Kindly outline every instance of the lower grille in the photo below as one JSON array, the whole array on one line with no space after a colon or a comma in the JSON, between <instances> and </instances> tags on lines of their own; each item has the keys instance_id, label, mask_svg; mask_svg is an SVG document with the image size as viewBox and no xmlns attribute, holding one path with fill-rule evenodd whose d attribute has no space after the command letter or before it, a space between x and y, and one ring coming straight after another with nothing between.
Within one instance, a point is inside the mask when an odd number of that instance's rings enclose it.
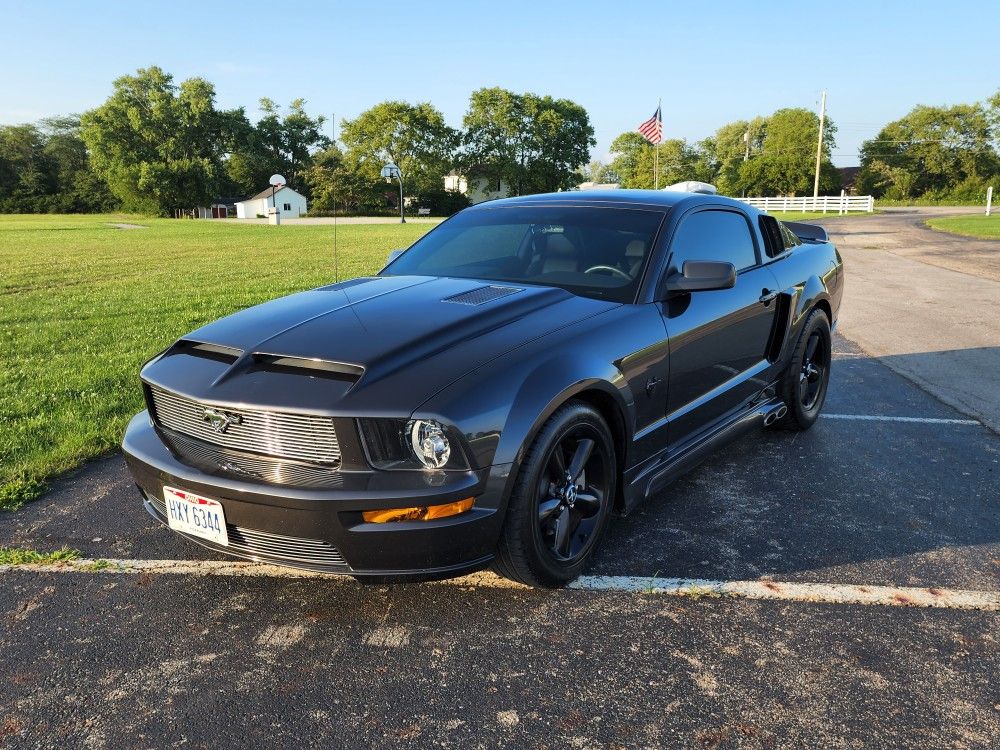
<instances>
[{"instance_id":1,"label":"lower grille","mask_svg":"<svg viewBox=\"0 0 1000 750\"><path fill-rule=\"evenodd\" d=\"M229 546L223 546L192 537L187 537L205 546L242 557L285 565L328 572L350 572L347 564L337 548L325 541L286 536L237 526L227 523ZM143 492L144 496L163 522L166 523L166 507L162 498Z\"/></svg>"}]
</instances>

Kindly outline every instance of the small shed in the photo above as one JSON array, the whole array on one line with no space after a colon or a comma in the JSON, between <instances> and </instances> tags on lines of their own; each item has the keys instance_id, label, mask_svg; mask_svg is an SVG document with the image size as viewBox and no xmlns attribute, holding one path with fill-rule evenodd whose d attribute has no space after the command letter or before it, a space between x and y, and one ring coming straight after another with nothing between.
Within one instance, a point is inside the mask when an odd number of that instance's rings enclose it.
<instances>
[{"instance_id":1,"label":"small shed","mask_svg":"<svg viewBox=\"0 0 1000 750\"><path fill-rule=\"evenodd\" d=\"M307 210L307 199L302 195L286 185L274 190L272 200L272 188L269 187L257 194L245 200L236 202L236 217L242 219L250 219L260 217L266 217L271 209L277 207L283 218L295 218L305 214Z\"/></svg>"},{"instance_id":2,"label":"small shed","mask_svg":"<svg viewBox=\"0 0 1000 750\"><path fill-rule=\"evenodd\" d=\"M205 219L228 218L230 211L230 205L225 202L217 202L207 206L199 206L191 208L180 208L174 209L174 218L180 218Z\"/></svg>"}]
</instances>

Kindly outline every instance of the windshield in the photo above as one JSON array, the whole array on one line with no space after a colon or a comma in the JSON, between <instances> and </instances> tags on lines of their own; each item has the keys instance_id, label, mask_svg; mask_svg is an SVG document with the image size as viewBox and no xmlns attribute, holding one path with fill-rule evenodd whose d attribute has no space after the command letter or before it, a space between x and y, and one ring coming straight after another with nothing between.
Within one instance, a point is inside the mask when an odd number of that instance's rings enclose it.
<instances>
[{"instance_id":1,"label":"windshield","mask_svg":"<svg viewBox=\"0 0 1000 750\"><path fill-rule=\"evenodd\" d=\"M410 275L443 276L556 286L580 295L625 302L634 299L657 230L664 215L663 211L596 207L510 206L462 212L423 237L383 271L382 275Z\"/></svg>"}]
</instances>

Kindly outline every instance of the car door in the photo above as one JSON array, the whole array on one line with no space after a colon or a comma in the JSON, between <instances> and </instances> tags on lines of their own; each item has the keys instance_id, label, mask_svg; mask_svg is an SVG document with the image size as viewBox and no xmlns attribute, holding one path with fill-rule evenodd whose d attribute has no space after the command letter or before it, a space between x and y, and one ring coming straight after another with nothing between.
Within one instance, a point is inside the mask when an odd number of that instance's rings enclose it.
<instances>
[{"instance_id":1,"label":"car door","mask_svg":"<svg viewBox=\"0 0 1000 750\"><path fill-rule=\"evenodd\" d=\"M668 440L673 447L682 444L715 425L756 398L768 382L767 350L777 306L774 301L777 282L770 270L761 265L761 248L747 216L735 208L699 208L683 216L671 239L666 274L679 272L686 260L711 260L732 262L737 270L735 287L725 289L675 294L659 304L670 341L670 361L667 403Z\"/></svg>"}]
</instances>

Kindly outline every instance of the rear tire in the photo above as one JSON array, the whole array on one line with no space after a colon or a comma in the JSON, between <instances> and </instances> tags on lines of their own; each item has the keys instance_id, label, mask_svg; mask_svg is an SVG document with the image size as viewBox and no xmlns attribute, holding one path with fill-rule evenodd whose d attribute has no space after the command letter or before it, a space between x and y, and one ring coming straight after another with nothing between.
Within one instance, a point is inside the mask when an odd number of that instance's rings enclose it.
<instances>
[{"instance_id":1,"label":"rear tire","mask_svg":"<svg viewBox=\"0 0 1000 750\"><path fill-rule=\"evenodd\" d=\"M832 358L832 338L829 320L822 309L814 309L806 320L788 367L783 375L780 387L780 394L788 408L787 414L775 423L778 428L801 431L809 429L817 420L824 404L828 388Z\"/></svg>"},{"instance_id":2,"label":"rear tire","mask_svg":"<svg viewBox=\"0 0 1000 750\"><path fill-rule=\"evenodd\" d=\"M617 484L617 469L611 432L598 412L584 402L571 401L561 407L546 421L529 448L519 471L510 499L494 566L495 572L507 578L534 587L561 587L578 577L592 556L607 526Z\"/></svg>"}]
</instances>

